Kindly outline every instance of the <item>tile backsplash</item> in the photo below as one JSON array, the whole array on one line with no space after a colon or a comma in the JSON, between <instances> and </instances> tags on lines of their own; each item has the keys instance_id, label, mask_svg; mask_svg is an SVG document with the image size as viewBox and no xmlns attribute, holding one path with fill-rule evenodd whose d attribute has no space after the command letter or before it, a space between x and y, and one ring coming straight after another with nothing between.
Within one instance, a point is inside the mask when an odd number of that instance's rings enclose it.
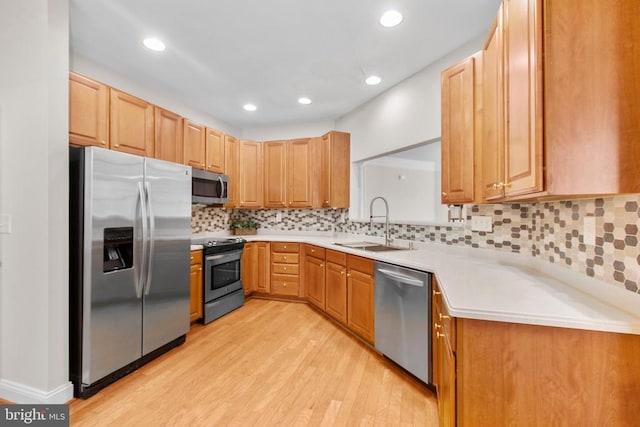
<instances>
[{"instance_id":1,"label":"tile backsplash","mask_svg":"<svg viewBox=\"0 0 640 427\"><path fill-rule=\"evenodd\" d=\"M640 195L622 195L608 198L514 204L467 205L467 221L462 225L440 226L401 224L390 224L390 233L393 238L490 249L528 254L640 294ZM260 223L261 230L298 231L331 231L380 236L384 236L384 224L377 223L370 229L368 223L348 221L348 209L283 209L225 210L218 208L202 208L193 210L192 219L193 232L229 230L232 219L252 219ZM471 215L491 215L493 219L493 232L471 232ZM584 244L584 217L594 217L596 224L595 245Z\"/></svg>"}]
</instances>

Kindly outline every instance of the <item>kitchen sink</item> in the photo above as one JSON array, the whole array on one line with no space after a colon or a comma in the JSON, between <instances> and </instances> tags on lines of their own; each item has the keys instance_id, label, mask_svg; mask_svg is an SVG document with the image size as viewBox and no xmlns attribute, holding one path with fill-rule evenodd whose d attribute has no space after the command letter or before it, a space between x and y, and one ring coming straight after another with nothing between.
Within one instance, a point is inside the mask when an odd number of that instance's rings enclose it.
<instances>
[{"instance_id":1,"label":"kitchen sink","mask_svg":"<svg viewBox=\"0 0 640 427\"><path fill-rule=\"evenodd\" d=\"M370 242L363 241L359 242L348 242L340 243L336 242L333 244L340 246L356 249L360 249L366 251L376 252L389 251L402 250L406 250L409 248L390 246L386 246L381 244Z\"/></svg>"}]
</instances>

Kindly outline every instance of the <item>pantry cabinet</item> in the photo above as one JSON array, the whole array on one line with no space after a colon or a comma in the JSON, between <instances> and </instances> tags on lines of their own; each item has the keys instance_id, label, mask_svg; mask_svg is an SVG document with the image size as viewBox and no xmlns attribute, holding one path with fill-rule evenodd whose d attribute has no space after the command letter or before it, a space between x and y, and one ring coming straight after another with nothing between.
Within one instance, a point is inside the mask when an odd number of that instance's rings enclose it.
<instances>
[{"instance_id":1,"label":"pantry cabinet","mask_svg":"<svg viewBox=\"0 0 640 427\"><path fill-rule=\"evenodd\" d=\"M306 297L309 302L318 308L324 311L326 307L325 302L325 249L314 245L304 245L304 287L306 290Z\"/></svg>"},{"instance_id":2,"label":"pantry cabinet","mask_svg":"<svg viewBox=\"0 0 640 427\"><path fill-rule=\"evenodd\" d=\"M185 119L183 127L184 137L183 136L184 152L184 164L191 166L196 169L205 170L205 127L189 120Z\"/></svg>"},{"instance_id":3,"label":"pantry cabinet","mask_svg":"<svg viewBox=\"0 0 640 427\"><path fill-rule=\"evenodd\" d=\"M475 191L476 183L475 177L479 170L480 166L476 160L481 140L482 120L481 114L482 108L482 51L448 68L441 73L442 105L441 104L442 124L441 151L442 177L441 183L442 187L441 200L443 204L458 204L474 202L477 196Z\"/></svg>"},{"instance_id":4,"label":"pantry cabinet","mask_svg":"<svg viewBox=\"0 0 640 427\"><path fill-rule=\"evenodd\" d=\"M154 153L154 106L143 100L112 88L110 88L110 148L113 150L146 157L152 157Z\"/></svg>"},{"instance_id":5,"label":"pantry cabinet","mask_svg":"<svg viewBox=\"0 0 640 427\"><path fill-rule=\"evenodd\" d=\"M225 151L224 150L225 158L225 172L228 176L228 201L224 206L227 208L233 208L238 207L239 189L240 176L239 169L239 145L238 141L235 137L228 135L224 135Z\"/></svg>"},{"instance_id":6,"label":"pantry cabinet","mask_svg":"<svg viewBox=\"0 0 640 427\"><path fill-rule=\"evenodd\" d=\"M183 163L183 120L181 116L156 106L154 110L155 139L154 156L157 159L178 163Z\"/></svg>"},{"instance_id":7,"label":"pantry cabinet","mask_svg":"<svg viewBox=\"0 0 640 427\"><path fill-rule=\"evenodd\" d=\"M306 138L288 141L272 141L264 143L264 206L275 208L309 208L313 206L313 192L314 164L313 160L319 153L319 145L313 144L311 139Z\"/></svg>"},{"instance_id":8,"label":"pantry cabinet","mask_svg":"<svg viewBox=\"0 0 640 427\"><path fill-rule=\"evenodd\" d=\"M105 85L80 75L72 72L69 78L69 144L87 146L97 146L109 149L109 88Z\"/></svg>"},{"instance_id":9,"label":"pantry cabinet","mask_svg":"<svg viewBox=\"0 0 640 427\"><path fill-rule=\"evenodd\" d=\"M249 208L259 208L263 206L263 177L262 173L263 165L263 160L262 143L245 140L239 140L239 200L238 207Z\"/></svg>"},{"instance_id":10,"label":"pantry cabinet","mask_svg":"<svg viewBox=\"0 0 640 427\"><path fill-rule=\"evenodd\" d=\"M213 129L206 128L205 147L206 170L212 172L224 174L225 168L225 142L223 133Z\"/></svg>"},{"instance_id":11,"label":"pantry cabinet","mask_svg":"<svg viewBox=\"0 0 640 427\"><path fill-rule=\"evenodd\" d=\"M190 259L191 261L190 270L190 320L192 323L203 317L203 275L202 250L192 250Z\"/></svg>"},{"instance_id":12,"label":"pantry cabinet","mask_svg":"<svg viewBox=\"0 0 640 427\"><path fill-rule=\"evenodd\" d=\"M375 320L374 313L374 264L373 260L352 255L347 255L347 265L348 269L347 278L347 326L358 335L373 345L375 336L374 331L374 324Z\"/></svg>"},{"instance_id":13,"label":"pantry cabinet","mask_svg":"<svg viewBox=\"0 0 640 427\"><path fill-rule=\"evenodd\" d=\"M320 186L319 191L316 192L318 198L313 202L314 207L348 208L350 203L350 170L351 166L350 159L350 134L336 131L331 131L320 138L321 145L320 164L320 178L313 178L315 183L319 182ZM312 144L317 144L316 139L312 139Z\"/></svg>"}]
</instances>

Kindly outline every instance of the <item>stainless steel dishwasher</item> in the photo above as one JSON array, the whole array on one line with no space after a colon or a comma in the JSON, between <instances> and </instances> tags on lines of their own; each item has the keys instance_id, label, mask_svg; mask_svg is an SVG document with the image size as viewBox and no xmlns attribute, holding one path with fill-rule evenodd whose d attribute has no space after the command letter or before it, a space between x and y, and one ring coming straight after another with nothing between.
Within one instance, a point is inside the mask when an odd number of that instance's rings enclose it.
<instances>
[{"instance_id":1,"label":"stainless steel dishwasher","mask_svg":"<svg viewBox=\"0 0 640 427\"><path fill-rule=\"evenodd\" d=\"M431 285L431 278L429 273L375 261L375 347L387 357L394 361L418 378L429 385L432 381L431 372L431 336L431 309L430 305Z\"/></svg>"}]
</instances>

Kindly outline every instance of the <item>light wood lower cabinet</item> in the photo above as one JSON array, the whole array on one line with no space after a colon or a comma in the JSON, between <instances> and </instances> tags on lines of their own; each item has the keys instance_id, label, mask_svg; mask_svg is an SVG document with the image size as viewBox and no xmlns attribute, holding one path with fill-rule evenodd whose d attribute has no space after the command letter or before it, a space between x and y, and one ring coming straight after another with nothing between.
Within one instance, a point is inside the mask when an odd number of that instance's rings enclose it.
<instances>
[{"instance_id":1,"label":"light wood lower cabinet","mask_svg":"<svg viewBox=\"0 0 640 427\"><path fill-rule=\"evenodd\" d=\"M274 295L291 296L296 298L299 294L299 249L300 245L298 243L280 242L273 242L271 245L271 286L270 293Z\"/></svg>"},{"instance_id":2,"label":"light wood lower cabinet","mask_svg":"<svg viewBox=\"0 0 640 427\"><path fill-rule=\"evenodd\" d=\"M245 296L247 296L254 292L263 293L270 293L270 242L249 242L245 244L241 262L241 279L243 284Z\"/></svg>"},{"instance_id":3,"label":"light wood lower cabinet","mask_svg":"<svg viewBox=\"0 0 640 427\"><path fill-rule=\"evenodd\" d=\"M500 426L515 425L545 426L550 425L605 425L618 426L635 425L640 411L640 401L628 397L640 390L640 358L640 336L635 335L449 317L442 300L434 294L433 305L437 324L434 347L438 355L434 360L437 384L440 426L477 426L480 419L482 425Z\"/></svg>"},{"instance_id":4,"label":"light wood lower cabinet","mask_svg":"<svg viewBox=\"0 0 640 427\"><path fill-rule=\"evenodd\" d=\"M325 283L326 293L326 302L325 307L326 313L342 324L347 325L347 277L346 254L341 252L327 249L326 254L326 279Z\"/></svg>"},{"instance_id":5,"label":"light wood lower cabinet","mask_svg":"<svg viewBox=\"0 0 640 427\"><path fill-rule=\"evenodd\" d=\"M373 260L352 255L347 255L347 262L348 271L347 276L347 326L358 335L368 342L373 344L375 335L374 330L374 278L373 274L374 264Z\"/></svg>"},{"instance_id":6,"label":"light wood lower cabinet","mask_svg":"<svg viewBox=\"0 0 640 427\"><path fill-rule=\"evenodd\" d=\"M192 323L203 317L203 275L202 252L201 250L191 251L190 282L190 320Z\"/></svg>"},{"instance_id":7,"label":"light wood lower cabinet","mask_svg":"<svg viewBox=\"0 0 640 427\"><path fill-rule=\"evenodd\" d=\"M325 299L325 278L326 274L325 263L325 249L311 245L304 245L304 286L306 290L306 297L309 302L322 310L326 310Z\"/></svg>"}]
</instances>

